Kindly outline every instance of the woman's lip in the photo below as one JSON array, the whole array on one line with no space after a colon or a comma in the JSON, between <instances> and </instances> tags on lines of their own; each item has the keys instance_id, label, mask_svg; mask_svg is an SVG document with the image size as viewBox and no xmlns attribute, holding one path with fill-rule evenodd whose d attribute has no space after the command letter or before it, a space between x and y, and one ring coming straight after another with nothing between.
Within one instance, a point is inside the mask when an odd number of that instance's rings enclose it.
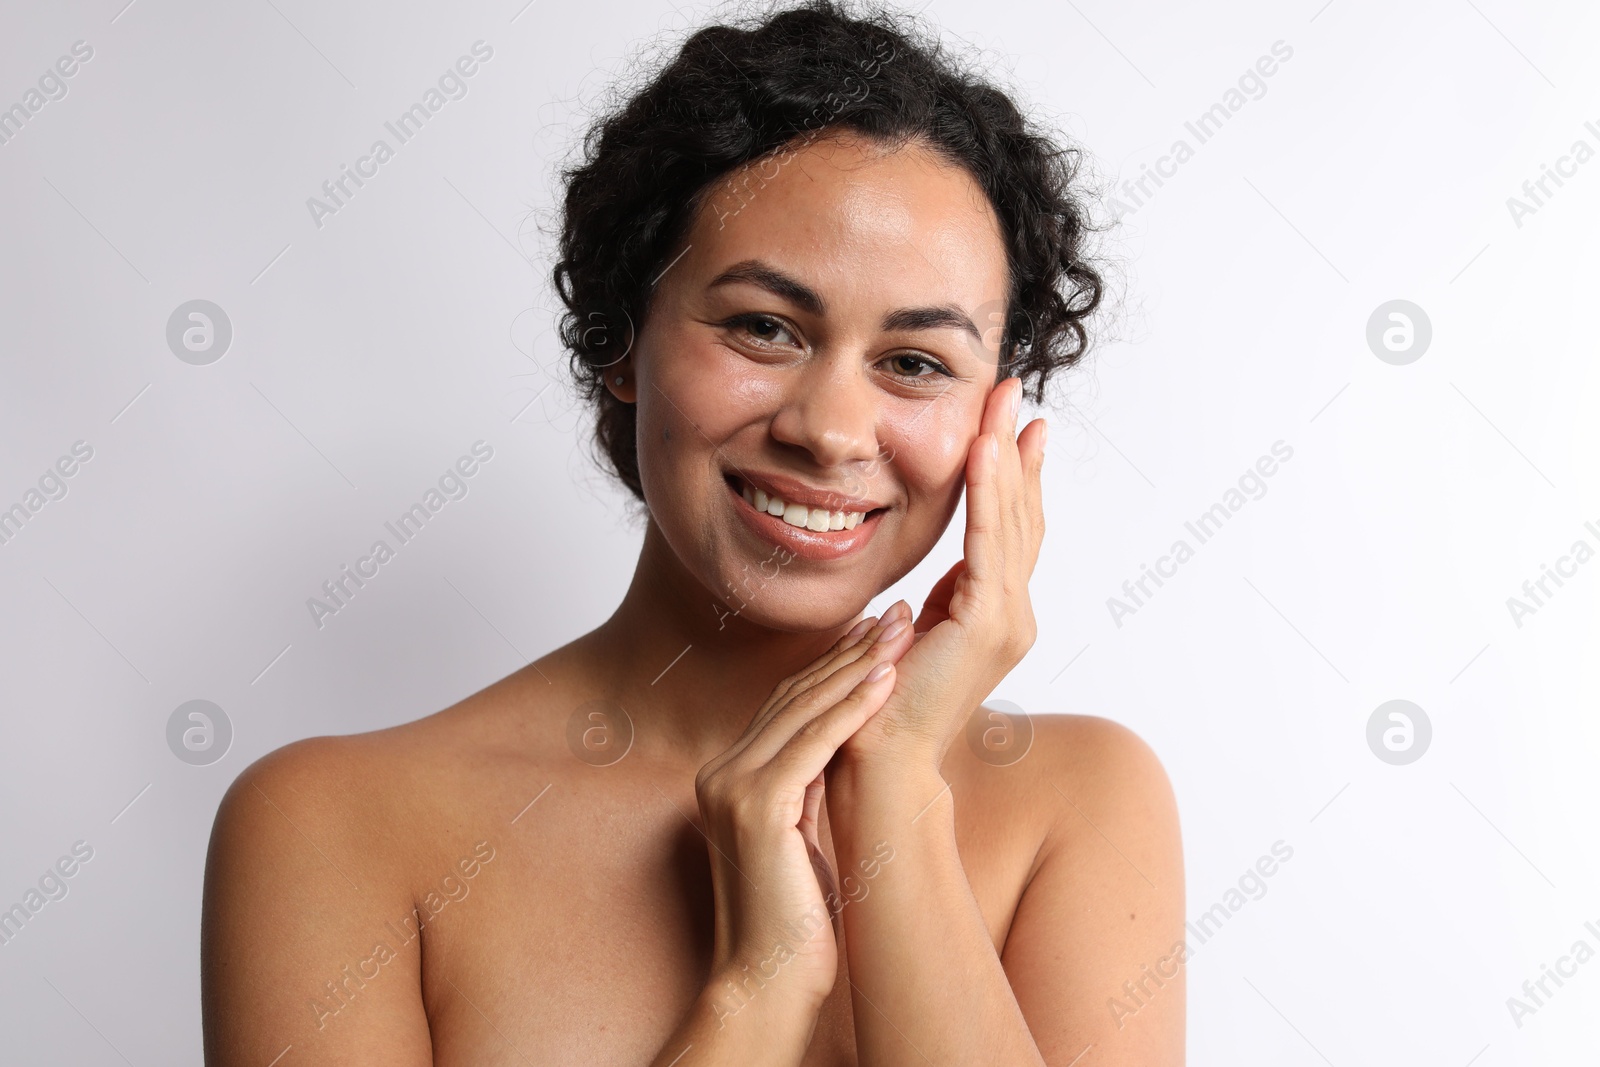
<instances>
[{"instance_id":1,"label":"woman's lip","mask_svg":"<svg viewBox=\"0 0 1600 1067\"><path fill-rule=\"evenodd\" d=\"M875 533L883 512L874 512L851 530L819 532L789 524L781 518L755 509L732 484L725 482L739 516L754 533L763 540L802 558L815 561L829 561L838 559L862 549Z\"/></svg>"},{"instance_id":2,"label":"woman's lip","mask_svg":"<svg viewBox=\"0 0 1600 1067\"><path fill-rule=\"evenodd\" d=\"M883 503L857 495L811 488L803 483L780 474L735 469L727 472L728 476L737 478L754 489L759 489L788 503L798 503L810 508L819 508L830 511L859 512L865 513L888 507Z\"/></svg>"}]
</instances>

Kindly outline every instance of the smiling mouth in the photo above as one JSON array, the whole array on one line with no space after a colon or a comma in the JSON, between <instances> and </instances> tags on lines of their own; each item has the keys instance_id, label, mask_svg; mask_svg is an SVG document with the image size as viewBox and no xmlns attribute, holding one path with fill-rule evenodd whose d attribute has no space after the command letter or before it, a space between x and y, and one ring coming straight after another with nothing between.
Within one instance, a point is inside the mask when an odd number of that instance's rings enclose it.
<instances>
[{"instance_id":1,"label":"smiling mouth","mask_svg":"<svg viewBox=\"0 0 1600 1067\"><path fill-rule=\"evenodd\" d=\"M780 520L790 526L816 533L822 533L853 530L863 522L875 517L888 509L878 508L861 511L827 509L784 500L746 482L735 474L729 473L724 477L731 490L740 495L757 513L764 513Z\"/></svg>"}]
</instances>

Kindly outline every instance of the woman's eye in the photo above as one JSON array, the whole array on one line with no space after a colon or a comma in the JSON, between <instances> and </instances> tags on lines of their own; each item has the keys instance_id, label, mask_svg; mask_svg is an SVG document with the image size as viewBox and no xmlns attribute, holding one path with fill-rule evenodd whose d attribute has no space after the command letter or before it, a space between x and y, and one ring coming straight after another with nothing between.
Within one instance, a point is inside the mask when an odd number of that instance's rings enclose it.
<instances>
[{"instance_id":1,"label":"woman's eye","mask_svg":"<svg viewBox=\"0 0 1600 1067\"><path fill-rule=\"evenodd\" d=\"M909 354L900 354L889 358L886 362L890 365L896 376L907 378L925 378L937 375L950 376L950 372L941 364L924 356Z\"/></svg>"},{"instance_id":2,"label":"woman's eye","mask_svg":"<svg viewBox=\"0 0 1600 1067\"><path fill-rule=\"evenodd\" d=\"M766 315L743 315L729 321L729 325L733 326L763 344L793 345L799 344L792 331L779 320Z\"/></svg>"}]
</instances>

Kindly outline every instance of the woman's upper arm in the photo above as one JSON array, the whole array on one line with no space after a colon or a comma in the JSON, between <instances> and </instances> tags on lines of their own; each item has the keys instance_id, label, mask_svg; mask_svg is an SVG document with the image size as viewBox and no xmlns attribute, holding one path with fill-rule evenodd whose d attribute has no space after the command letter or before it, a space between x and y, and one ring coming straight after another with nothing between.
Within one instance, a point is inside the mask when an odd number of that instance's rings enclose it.
<instances>
[{"instance_id":1,"label":"woman's upper arm","mask_svg":"<svg viewBox=\"0 0 1600 1067\"><path fill-rule=\"evenodd\" d=\"M1046 727L1059 732L1042 750L1040 795L1056 807L1055 819L1007 936L1001 959L1031 1031L1047 1064L1068 1067L1092 1044L1094 1053L1084 1064L1170 1067L1184 1063L1185 1022L1182 851L1175 803L1167 776L1151 750L1131 731L1105 720L1079 718Z\"/></svg>"},{"instance_id":2,"label":"woman's upper arm","mask_svg":"<svg viewBox=\"0 0 1600 1067\"><path fill-rule=\"evenodd\" d=\"M266 1067L287 1050L280 1067L327 1064L420 1067L432 1063L431 1039L420 991L420 939L401 941L414 927L411 895L394 857L379 850L389 837L371 822L370 787L375 776L362 772L344 739L320 738L288 746L247 767L224 796L214 824L206 864L201 951L205 1061L209 1067Z\"/></svg>"}]
</instances>

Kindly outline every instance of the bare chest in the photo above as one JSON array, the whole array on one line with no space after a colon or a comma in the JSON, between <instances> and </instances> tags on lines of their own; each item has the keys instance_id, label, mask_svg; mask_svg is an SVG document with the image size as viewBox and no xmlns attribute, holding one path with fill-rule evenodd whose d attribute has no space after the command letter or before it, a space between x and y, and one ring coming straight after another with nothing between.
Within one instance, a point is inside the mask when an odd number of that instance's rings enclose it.
<instances>
[{"instance_id":1,"label":"bare chest","mask_svg":"<svg viewBox=\"0 0 1600 1067\"><path fill-rule=\"evenodd\" d=\"M713 947L713 902L706 841L698 828L692 788L621 782L602 792L569 782L555 784L530 807L508 819L499 801L468 821L484 826L474 837L478 863L471 879L448 849L436 849L437 879L419 866L417 891L422 998L432 1034L435 1062L443 1067L494 1062L649 1063L708 981ZM961 833L961 851L972 887L999 950L1026 877L1014 843L985 833L980 822L970 820ZM805 1063L812 1067L854 1065L854 1034L843 944L839 976L819 1018ZM720 1003L737 1013L742 995L730 989ZM833 861L832 845L824 826L823 851ZM856 883L851 894L871 893L870 883ZM456 827L448 839L465 839Z\"/></svg>"}]
</instances>

